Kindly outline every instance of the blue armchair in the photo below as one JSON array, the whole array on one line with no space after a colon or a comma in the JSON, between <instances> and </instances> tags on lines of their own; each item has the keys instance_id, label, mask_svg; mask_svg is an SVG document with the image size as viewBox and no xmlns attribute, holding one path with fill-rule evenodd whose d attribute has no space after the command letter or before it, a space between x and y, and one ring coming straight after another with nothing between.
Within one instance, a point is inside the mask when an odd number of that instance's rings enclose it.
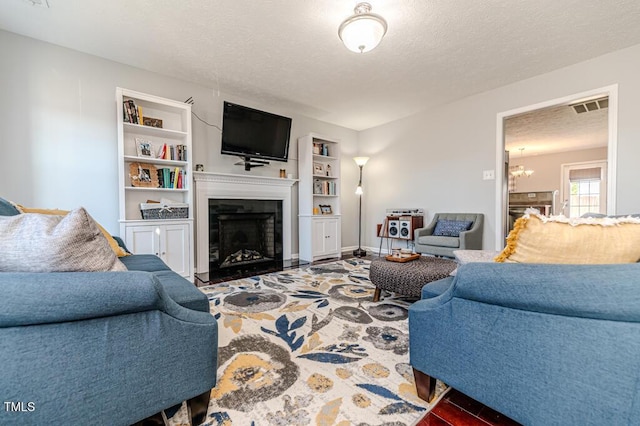
<instances>
[{"instance_id":1,"label":"blue armchair","mask_svg":"<svg viewBox=\"0 0 640 426\"><path fill-rule=\"evenodd\" d=\"M471 263L459 267L456 276L425 285L422 299L411 306L409 311L410 345L410 361L414 369L419 394L424 399L430 399L436 378L517 421L529 425L623 425L638 424L640 420L640 264L606 265L555 265Z\"/></svg>"}]
</instances>

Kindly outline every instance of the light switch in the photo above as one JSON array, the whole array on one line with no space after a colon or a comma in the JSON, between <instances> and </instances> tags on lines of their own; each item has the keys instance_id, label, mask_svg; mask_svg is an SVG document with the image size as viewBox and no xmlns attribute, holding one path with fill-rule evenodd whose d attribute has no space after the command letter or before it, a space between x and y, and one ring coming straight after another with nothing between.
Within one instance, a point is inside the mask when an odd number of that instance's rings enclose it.
<instances>
[{"instance_id":1,"label":"light switch","mask_svg":"<svg viewBox=\"0 0 640 426\"><path fill-rule=\"evenodd\" d=\"M483 173L483 180L494 180L495 178L495 170L484 170Z\"/></svg>"}]
</instances>

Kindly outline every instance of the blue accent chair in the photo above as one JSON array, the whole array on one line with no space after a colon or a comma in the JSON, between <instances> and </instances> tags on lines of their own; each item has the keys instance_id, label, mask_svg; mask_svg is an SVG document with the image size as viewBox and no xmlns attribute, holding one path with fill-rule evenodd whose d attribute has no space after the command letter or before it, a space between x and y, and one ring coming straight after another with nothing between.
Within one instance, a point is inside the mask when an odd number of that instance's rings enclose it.
<instances>
[{"instance_id":1,"label":"blue accent chair","mask_svg":"<svg viewBox=\"0 0 640 426\"><path fill-rule=\"evenodd\" d=\"M519 422L528 425L639 425L640 421L640 264L604 265L558 265L470 263L459 267L456 276L428 284L423 289L423 298L409 308L410 355L419 394L424 399L431 399L436 378L467 395Z\"/></svg>"}]
</instances>

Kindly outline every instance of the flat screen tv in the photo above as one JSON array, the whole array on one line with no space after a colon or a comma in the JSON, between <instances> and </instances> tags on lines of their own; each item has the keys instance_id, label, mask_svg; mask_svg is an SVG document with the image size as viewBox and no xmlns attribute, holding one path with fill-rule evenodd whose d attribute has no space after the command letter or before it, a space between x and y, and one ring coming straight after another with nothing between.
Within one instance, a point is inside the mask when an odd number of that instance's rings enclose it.
<instances>
[{"instance_id":1,"label":"flat screen tv","mask_svg":"<svg viewBox=\"0 0 640 426\"><path fill-rule=\"evenodd\" d=\"M222 140L221 153L224 154L240 156L246 159L255 158L286 162L288 158L288 152L291 126L292 120L289 118L239 105L224 101L223 113Z\"/></svg>"}]
</instances>

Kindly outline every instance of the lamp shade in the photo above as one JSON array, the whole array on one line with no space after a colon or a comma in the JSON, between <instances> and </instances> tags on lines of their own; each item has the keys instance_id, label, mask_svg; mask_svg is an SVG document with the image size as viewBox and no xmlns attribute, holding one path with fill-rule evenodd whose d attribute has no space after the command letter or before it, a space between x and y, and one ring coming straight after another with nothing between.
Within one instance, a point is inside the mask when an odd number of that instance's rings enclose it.
<instances>
[{"instance_id":1,"label":"lamp shade","mask_svg":"<svg viewBox=\"0 0 640 426\"><path fill-rule=\"evenodd\" d=\"M371 5L363 2L357 4L354 10L354 15L343 21L338 30L338 35L348 49L357 53L364 53L372 50L380 43L387 30L387 24L383 17L376 14L370 13Z\"/></svg>"},{"instance_id":2,"label":"lamp shade","mask_svg":"<svg viewBox=\"0 0 640 426\"><path fill-rule=\"evenodd\" d=\"M358 166L362 166L361 167L365 165L369 159L369 157L354 157L354 160Z\"/></svg>"}]
</instances>

